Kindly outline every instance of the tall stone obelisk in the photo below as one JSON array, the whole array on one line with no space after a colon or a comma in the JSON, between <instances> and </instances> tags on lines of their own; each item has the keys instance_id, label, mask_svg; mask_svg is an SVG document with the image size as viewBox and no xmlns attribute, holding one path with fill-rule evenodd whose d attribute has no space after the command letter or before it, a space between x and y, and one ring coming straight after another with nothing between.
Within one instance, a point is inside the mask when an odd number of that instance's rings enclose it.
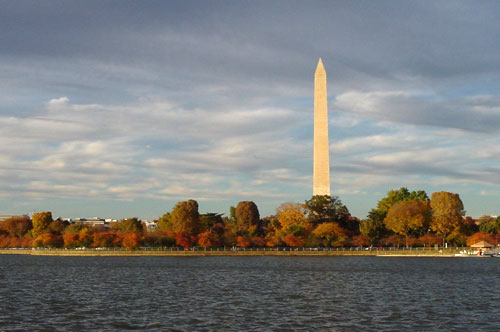
<instances>
[{"instance_id":1,"label":"tall stone obelisk","mask_svg":"<svg viewBox=\"0 0 500 332\"><path fill-rule=\"evenodd\" d=\"M329 156L328 123L327 96L327 84L326 73L321 58L320 58L317 65L314 77L314 147L313 170L313 195L330 195L330 179Z\"/></svg>"}]
</instances>

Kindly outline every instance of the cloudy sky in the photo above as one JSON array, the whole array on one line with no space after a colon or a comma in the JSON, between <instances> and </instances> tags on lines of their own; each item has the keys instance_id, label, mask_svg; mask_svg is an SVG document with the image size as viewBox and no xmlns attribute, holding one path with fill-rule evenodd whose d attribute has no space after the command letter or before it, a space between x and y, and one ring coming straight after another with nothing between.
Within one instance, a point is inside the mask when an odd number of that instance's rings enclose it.
<instances>
[{"instance_id":1,"label":"cloudy sky","mask_svg":"<svg viewBox=\"0 0 500 332\"><path fill-rule=\"evenodd\" d=\"M405 186L412 190L459 192L469 215L500 214L500 2L488 1L202 1L0 1L0 214L50 210L56 217L156 217L171 209L177 201L193 198L199 202L201 212L228 213L229 207L242 200L255 200L263 216L272 214L280 203L288 201L302 202L312 196L313 72L321 56L328 74L332 193L339 196L353 214L362 218L388 190Z\"/></svg>"}]
</instances>

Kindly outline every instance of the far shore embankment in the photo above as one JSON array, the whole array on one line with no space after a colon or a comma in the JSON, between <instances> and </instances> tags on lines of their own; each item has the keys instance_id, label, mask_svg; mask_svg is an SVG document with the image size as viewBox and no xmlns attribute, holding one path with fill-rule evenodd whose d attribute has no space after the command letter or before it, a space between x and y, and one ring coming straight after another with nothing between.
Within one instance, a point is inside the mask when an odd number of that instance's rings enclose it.
<instances>
[{"instance_id":1,"label":"far shore embankment","mask_svg":"<svg viewBox=\"0 0 500 332\"><path fill-rule=\"evenodd\" d=\"M408 250L248 250L189 250L83 250L61 249L23 249L19 250L1 249L0 254L19 255L48 256L79 256L102 257L138 257L142 256L157 257L165 256L168 257L202 257L233 256L278 256L282 257L293 256L307 257L318 256L367 256L390 257L453 257L461 250L420 250L416 249Z\"/></svg>"}]
</instances>

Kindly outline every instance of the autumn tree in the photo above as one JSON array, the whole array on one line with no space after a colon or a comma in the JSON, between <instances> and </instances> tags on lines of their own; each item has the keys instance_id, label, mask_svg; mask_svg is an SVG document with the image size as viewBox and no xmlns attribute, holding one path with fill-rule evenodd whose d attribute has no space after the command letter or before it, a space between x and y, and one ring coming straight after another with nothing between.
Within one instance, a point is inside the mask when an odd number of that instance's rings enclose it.
<instances>
[{"instance_id":1,"label":"autumn tree","mask_svg":"<svg viewBox=\"0 0 500 332\"><path fill-rule=\"evenodd\" d=\"M470 246L478 242L483 241L487 242L491 244L496 244L496 239L495 235L488 233L478 232L468 237L466 242L467 246Z\"/></svg>"},{"instance_id":2,"label":"autumn tree","mask_svg":"<svg viewBox=\"0 0 500 332\"><path fill-rule=\"evenodd\" d=\"M416 200L417 201L430 201L425 191L421 190L415 191L409 191L405 186L397 190L389 190L384 198L378 201L377 208L370 211L368 215L368 219L382 222L385 218L390 208L397 203L404 201Z\"/></svg>"},{"instance_id":3,"label":"autumn tree","mask_svg":"<svg viewBox=\"0 0 500 332\"><path fill-rule=\"evenodd\" d=\"M245 248L250 247L251 243L250 239L248 237L242 236L238 236L236 240L236 246L243 248Z\"/></svg>"},{"instance_id":4,"label":"autumn tree","mask_svg":"<svg viewBox=\"0 0 500 332\"><path fill-rule=\"evenodd\" d=\"M62 247L64 243L63 240L61 236L49 233L44 233L39 235L38 235L36 239L34 240L33 245L35 247L56 248L58 248Z\"/></svg>"},{"instance_id":5,"label":"autumn tree","mask_svg":"<svg viewBox=\"0 0 500 332\"><path fill-rule=\"evenodd\" d=\"M318 238L322 240L324 246L340 246L344 244L347 239L347 235L345 234L345 230L340 227L337 223L331 222L321 223L314 229L312 233Z\"/></svg>"},{"instance_id":6,"label":"autumn tree","mask_svg":"<svg viewBox=\"0 0 500 332\"><path fill-rule=\"evenodd\" d=\"M462 223L465 213L463 204L458 194L443 191L441 192L436 192L431 195L432 220L430 226L431 229L442 236L443 240L443 247L446 236L449 234Z\"/></svg>"},{"instance_id":7,"label":"autumn tree","mask_svg":"<svg viewBox=\"0 0 500 332\"><path fill-rule=\"evenodd\" d=\"M357 235L352 238L352 245L359 246L366 246L371 245L373 244L371 240L367 237L363 235Z\"/></svg>"},{"instance_id":8,"label":"autumn tree","mask_svg":"<svg viewBox=\"0 0 500 332\"><path fill-rule=\"evenodd\" d=\"M40 213L35 213L32 217L32 223L33 225L32 234L34 238L38 237L41 234L47 231L48 227L52 221L53 221L51 212L38 212Z\"/></svg>"},{"instance_id":9,"label":"autumn tree","mask_svg":"<svg viewBox=\"0 0 500 332\"><path fill-rule=\"evenodd\" d=\"M310 222L316 225L327 222L345 223L348 219L350 215L347 207L343 204L339 198L335 196L323 195L316 195L311 197L311 199L305 201L305 209L307 210L309 222Z\"/></svg>"},{"instance_id":10,"label":"autumn tree","mask_svg":"<svg viewBox=\"0 0 500 332\"><path fill-rule=\"evenodd\" d=\"M3 221L0 225L0 229L4 230L9 236L14 237L21 238L33 228L32 221L28 217L22 216L14 216Z\"/></svg>"},{"instance_id":11,"label":"autumn tree","mask_svg":"<svg viewBox=\"0 0 500 332\"><path fill-rule=\"evenodd\" d=\"M174 207L170 215L172 226L172 230L175 232L182 232L188 235L195 235L199 232L200 226L200 216L198 210L198 203L194 200L189 200L177 203Z\"/></svg>"},{"instance_id":12,"label":"autumn tree","mask_svg":"<svg viewBox=\"0 0 500 332\"><path fill-rule=\"evenodd\" d=\"M398 234L405 236L405 241L407 247L408 245L408 237L412 232L416 232L420 229L428 227L431 217L430 203L423 201L410 200L412 201L402 201L394 205L390 208L384 221L386 228Z\"/></svg>"},{"instance_id":13,"label":"autumn tree","mask_svg":"<svg viewBox=\"0 0 500 332\"><path fill-rule=\"evenodd\" d=\"M296 236L292 234L287 234L287 235L283 237L283 241L287 246L292 247L303 247L305 243L304 240L303 240Z\"/></svg>"},{"instance_id":14,"label":"autumn tree","mask_svg":"<svg viewBox=\"0 0 500 332\"><path fill-rule=\"evenodd\" d=\"M177 232L175 236L176 244L184 248L184 249L188 249L192 247L192 246L195 242L195 237L186 233L182 231L178 232Z\"/></svg>"},{"instance_id":15,"label":"autumn tree","mask_svg":"<svg viewBox=\"0 0 500 332\"><path fill-rule=\"evenodd\" d=\"M127 232L123 237L121 243L122 241L122 246L128 250L132 250L135 249L140 246L141 242L141 240L140 236L136 233L132 232Z\"/></svg>"},{"instance_id":16,"label":"autumn tree","mask_svg":"<svg viewBox=\"0 0 500 332\"><path fill-rule=\"evenodd\" d=\"M71 233L67 233L62 236L63 237L64 247L67 248L74 248L79 247L81 246L78 234Z\"/></svg>"},{"instance_id":17,"label":"autumn tree","mask_svg":"<svg viewBox=\"0 0 500 332\"><path fill-rule=\"evenodd\" d=\"M208 231L202 233L198 235L198 244L203 247L208 248L218 247L220 244L220 240L218 234Z\"/></svg>"},{"instance_id":18,"label":"autumn tree","mask_svg":"<svg viewBox=\"0 0 500 332\"><path fill-rule=\"evenodd\" d=\"M429 247L433 245L440 244L442 239L434 234L426 233L418 238L417 242L425 247L429 246Z\"/></svg>"},{"instance_id":19,"label":"autumn tree","mask_svg":"<svg viewBox=\"0 0 500 332\"><path fill-rule=\"evenodd\" d=\"M305 228L309 225L307 217L307 211L302 204L296 203L289 202L281 204L276 211L278 221L281 227L286 234L292 228Z\"/></svg>"},{"instance_id":20,"label":"autumn tree","mask_svg":"<svg viewBox=\"0 0 500 332\"><path fill-rule=\"evenodd\" d=\"M94 233L93 235L93 239L92 246L95 247L111 247L119 245L121 239L114 233L104 232L100 232L98 233Z\"/></svg>"},{"instance_id":21,"label":"autumn tree","mask_svg":"<svg viewBox=\"0 0 500 332\"><path fill-rule=\"evenodd\" d=\"M259 223L260 217L258 209L256 205L253 201L240 201L237 205L235 212L236 224L236 228L238 232L248 232L252 226L258 227Z\"/></svg>"}]
</instances>

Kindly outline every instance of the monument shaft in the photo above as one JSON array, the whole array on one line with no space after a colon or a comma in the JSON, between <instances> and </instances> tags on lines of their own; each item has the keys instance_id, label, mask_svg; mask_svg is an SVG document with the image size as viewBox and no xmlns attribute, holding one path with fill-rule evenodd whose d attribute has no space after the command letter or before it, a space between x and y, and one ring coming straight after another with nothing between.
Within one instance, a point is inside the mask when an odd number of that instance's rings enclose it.
<instances>
[{"instance_id":1,"label":"monument shaft","mask_svg":"<svg viewBox=\"0 0 500 332\"><path fill-rule=\"evenodd\" d=\"M326 73L321 59L319 59L314 78L314 147L313 170L313 195L330 195L330 178L329 155L328 124L327 93L327 84Z\"/></svg>"}]
</instances>

